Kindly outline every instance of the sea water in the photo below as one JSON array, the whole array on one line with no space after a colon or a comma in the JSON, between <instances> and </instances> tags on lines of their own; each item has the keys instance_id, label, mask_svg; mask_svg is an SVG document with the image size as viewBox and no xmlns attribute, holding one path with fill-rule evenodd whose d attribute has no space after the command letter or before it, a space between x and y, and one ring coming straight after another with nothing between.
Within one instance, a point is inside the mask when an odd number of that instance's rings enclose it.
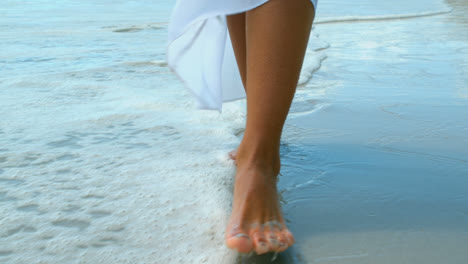
<instances>
[{"instance_id":1,"label":"sea water","mask_svg":"<svg viewBox=\"0 0 468 264\"><path fill-rule=\"evenodd\" d=\"M223 233L229 213L235 167L226 154L237 146L244 128L245 102L241 101L225 104L222 113L196 110L194 99L167 66L165 59L167 28L173 1L109 1L21 1L5 0L0 9L0 263L233 263L236 255L223 245ZM326 192L311 196L318 186L333 186L332 198L340 188L329 183L332 175L341 169L332 164L352 164L344 169L348 173L356 164L337 160L346 150L332 154L317 146L317 140L331 137L351 141L359 136L343 138L343 131L323 121L323 127L308 126L315 117L341 109L338 102L348 102L357 98L370 102L369 90L360 89L350 92L337 77L341 72L349 73L349 80L361 70L340 65L332 68L334 59L353 56L346 47L339 48L336 39L347 37L345 44L356 45L355 52L369 51L378 46L359 31L350 31L353 21L381 20L381 32L391 34L394 27L386 27L387 20L408 17L438 15L451 12L451 7L439 1L349 1L335 0L320 2L296 96L283 139L282 154L284 165L279 188L284 197L282 202L287 218L299 224L290 224L293 231L310 230L308 214L299 212L298 205L315 204L326 206ZM343 256L324 248L327 255L318 257L309 253L317 245L309 231L298 237L298 245L276 260L280 263L314 263L370 256L368 252L351 250L343 245ZM412 109L405 104L382 108L392 115L403 116ZM396 141L395 137L379 137L380 143ZM321 26L334 33L333 37L320 31ZM463 49L462 45L454 42L452 49ZM363 58L371 60L373 54L362 53ZM333 238L324 237L322 241L332 244ZM305 167L300 161L319 164ZM424 60L424 54L410 55ZM457 91L467 97L466 89ZM460 124L457 128L466 131L466 127ZM366 72L376 71L370 65ZM259 260L243 259L245 263Z\"/></svg>"}]
</instances>

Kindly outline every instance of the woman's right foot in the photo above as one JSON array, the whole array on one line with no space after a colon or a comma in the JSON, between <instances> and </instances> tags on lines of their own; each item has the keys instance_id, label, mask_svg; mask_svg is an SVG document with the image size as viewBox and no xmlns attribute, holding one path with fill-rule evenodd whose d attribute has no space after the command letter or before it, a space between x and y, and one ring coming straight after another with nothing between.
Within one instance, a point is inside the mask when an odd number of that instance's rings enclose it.
<instances>
[{"instance_id":1,"label":"woman's right foot","mask_svg":"<svg viewBox=\"0 0 468 264\"><path fill-rule=\"evenodd\" d=\"M230 158L231 159L235 161L236 159L237 149L235 150L233 150L228 153L228 154Z\"/></svg>"}]
</instances>

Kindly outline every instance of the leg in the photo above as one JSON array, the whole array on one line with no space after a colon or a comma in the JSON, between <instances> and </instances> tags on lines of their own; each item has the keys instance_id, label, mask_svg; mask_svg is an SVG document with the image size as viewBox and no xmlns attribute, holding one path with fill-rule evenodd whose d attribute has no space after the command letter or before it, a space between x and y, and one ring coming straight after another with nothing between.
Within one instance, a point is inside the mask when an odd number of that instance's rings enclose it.
<instances>
[{"instance_id":1,"label":"leg","mask_svg":"<svg viewBox=\"0 0 468 264\"><path fill-rule=\"evenodd\" d=\"M230 36L237 63L240 73L244 88L246 90L246 46L245 17L245 13L241 13L239 14L231 15L226 18Z\"/></svg>"},{"instance_id":2,"label":"leg","mask_svg":"<svg viewBox=\"0 0 468 264\"><path fill-rule=\"evenodd\" d=\"M241 77L244 88L246 91L246 74L247 76L246 69L246 43L245 20L245 12L241 13L227 16L226 18L230 36L238 67ZM231 159L235 160L236 152L238 151L234 150L228 153Z\"/></svg>"},{"instance_id":3,"label":"leg","mask_svg":"<svg viewBox=\"0 0 468 264\"><path fill-rule=\"evenodd\" d=\"M232 212L226 232L226 243L230 248L234 248L241 252L247 252L254 250L259 254L271 251L283 251L294 243L294 238L285 225L278 201L276 186L276 177L280 169L279 147L281 134L294 94L302 65L314 15L313 6L309 0L271 0L262 6L246 12L247 81L247 120L245 133L236 155L237 169Z\"/></svg>"}]
</instances>

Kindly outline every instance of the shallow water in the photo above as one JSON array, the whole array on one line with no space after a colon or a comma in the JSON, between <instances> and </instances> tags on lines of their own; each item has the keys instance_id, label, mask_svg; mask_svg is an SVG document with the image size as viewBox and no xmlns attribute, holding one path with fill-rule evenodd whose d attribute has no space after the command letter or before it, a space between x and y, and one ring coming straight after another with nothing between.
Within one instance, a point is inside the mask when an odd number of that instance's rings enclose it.
<instances>
[{"instance_id":1,"label":"shallow water","mask_svg":"<svg viewBox=\"0 0 468 264\"><path fill-rule=\"evenodd\" d=\"M8 1L0 7L0 219L0 263L234 263L236 255L224 247L223 234L230 208L233 166L225 154L238 145L244 122L244 101L226 104L223 113L196 111L193 99L165 65L165 49L168 17L173 1L99 1ZM424 5L393 1L391 6L384 2L361 0L352 6L349 1L320 1L316 22L295 100L285 130L282 147L283 167L279 185L284 211L298 242L294 247L279 255L274 263L462 263L468 256L463 252L468 236L466 180L468 169L467 48L466 35L462 34L467 22L463 15L467 1L428 2ZM240 263L269 263L272 255L260 257L238 257ZM415 14L425 15L434 13L439 15L413 18ZM411 14L412 19L391 19Z\"/></svg>"},{"instance_id":2,"label":"shallow water","mask_svg":"<svg viewBox=\"0 0 468 264\"><path fill-rule=\"evenodd\" d=\"M452 12L446 14L408 19L388 19L347 21L343 19L322 19L338 23L317 23L314 33L331 46L326 51L327 58L308 84L299 89L286 126L282 149L282 175L279 182L284 211L297 240L293 248L280 255L274 263L464 263L468 258L463 246L468 242L468 150L467 51L466 35L459 33L467 21L460 10L466 9L468 1L454 2L443 8ZM240 257L237 263L270 263L273 255L259 257Z\"/></svg>"}]
</instances>

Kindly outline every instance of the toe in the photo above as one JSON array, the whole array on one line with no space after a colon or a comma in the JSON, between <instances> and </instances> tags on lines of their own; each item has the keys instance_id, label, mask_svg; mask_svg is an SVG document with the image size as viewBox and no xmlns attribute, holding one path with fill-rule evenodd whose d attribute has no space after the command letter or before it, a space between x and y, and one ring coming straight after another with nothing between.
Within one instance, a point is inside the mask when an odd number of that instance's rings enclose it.
<instances>
[{"instance_id":1,"label":"toe","mask_svg":"<svg viewBox=\"0 0 468 264\"><path fill-rule=\"evenodd\" d=\"M253 245L255 250L258 255L266 253L269 251L269 246L262 232L258 231L252 234Z\"/></svg>"},{"instance_id":2,"label":"toe","mask_svg":"<svg viewBox=\"0 0 468 264\"><path fill-rule=\"evenodd\" d=\"M287 229L283 231L284 234L289 247L293 245L295 241L293 234L288 230Z\"/></svg>"},{"instance_id":3,"label":"toe","mask_svg":"<svg viewBox=\"0 0 468 264\"><path fill-rule=\"evenodd\" d=\"M232 160L236 160L236 158L237 150L233 150L229 152L229 156Z\"/></svg>"},{"instance_id":4,"label":"toe","mask_svg":"<svg viewBox=\"0 0 468 264\"><path fill-rule=\"evenodd\" d=\"M282 230L281 232L277 232L276 235L278 238L279 245L278 246L278 250L276 251L280 252L285 251L289 246L288 240L286 236Z\"/></svg>"},{"instance_id":5,"label":"toe","mask_svg":"<svg viewBox=\"0 0 468 264\"><path fill-rule=\"evenodd\" d=\"M229 235L226 239L226 244L229 248L237 250L240 253L247 253L251 252L253 248L253 244L251 238L246 234L242 232L237 232L234 234Z\"/></svg>"},{"instance_id":6,"label":"toe","mask_svg":"<svg viewBox=\"0 0 468 264\"><path fill-rule=\"evenodd\" d=\"M268 242L270 251L272 251L277 252L279 249L280 243L278 239L279 239L276 232L273 230L269 230L265 233Z\"/></svg>"}]
</instances>

